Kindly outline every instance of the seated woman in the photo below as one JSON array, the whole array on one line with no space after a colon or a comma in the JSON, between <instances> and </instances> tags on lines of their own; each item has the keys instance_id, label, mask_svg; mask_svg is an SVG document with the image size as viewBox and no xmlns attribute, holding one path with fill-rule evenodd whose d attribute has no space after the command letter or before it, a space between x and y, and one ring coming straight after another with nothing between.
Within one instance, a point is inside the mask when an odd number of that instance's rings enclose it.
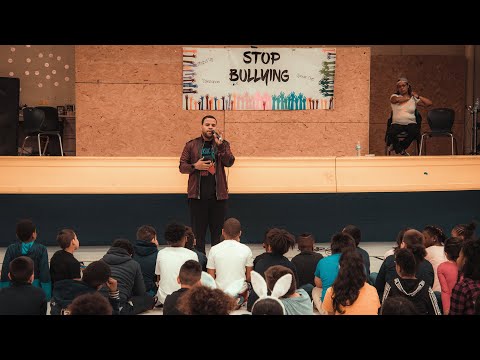
<instances>
[{"instance_id":1,"label":"seated woman","mask_svg":"<svg viewBox=\"0 0 480 360\"><path fill-rule=\"evenodd\" d=\"M416 120L416 112L417 106L423 106L427 107L432 105L432 101L425 97L420 95L412 90L412 87L406 78L403 77L398 79L396 86L397 86L397 92L391 95L390 99L392 111L392 124L388 129L387 134L394 149L397 154L406 155L410 155L405 151L410 145L412 141L418 137L420 130ZM397 135L405 131L409 134L407 137L401 141L397 138Z\"/></svg>"},{"instance_id":2,"label":"seated woman","mask_svg":"<svg viewBox=\"0 0 480 360\"><path fill-rule=\"evenodd\" d=\"M380 307L380 301L375 287L367 283L367 278L364 263L361 255L354 250L348 250L342 253L339 263L339 272L332 286L327 289L322 307L325 312L330 315L377 315Z\"/></svg>"}]
</instances>

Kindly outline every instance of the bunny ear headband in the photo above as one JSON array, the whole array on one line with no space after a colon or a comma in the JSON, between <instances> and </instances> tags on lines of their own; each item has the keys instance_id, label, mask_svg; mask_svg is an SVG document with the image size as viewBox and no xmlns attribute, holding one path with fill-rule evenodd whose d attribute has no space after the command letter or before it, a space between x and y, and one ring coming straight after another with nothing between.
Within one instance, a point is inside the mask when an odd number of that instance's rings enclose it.
<instances>
[{"instance_id":1,"label":"bunny ear headband","mask_svg":"<svg viewBox=\"0 0 480 360\"><path fill-rule=\"evenodd\" d=\"M279 279L275 284L273 289L271 295L268 295L268 290L266 282L264 278L258 273L254 271L251 271L251 280L252 286L259 298L253 305L252 309L258 301L262 299L269 298L273 299L280 303L283 309L285 315L285 309L283 303L278 299L287 293L290 288L292 280L292 274L286 274Z\"/></svg>"},{"instance_id":2,"label":"bunny ear headband","mask_svg":"<svg viewBox=\"0 0 480 360\"><path fill-rule=\"evenodd\" d=\"M239 294L239 293L242 289L244 286L245 280L243 279L237 279L239 280L234 281L224 290L223 291L227 294L233 297L234 297ZM215 279L209 274L206 272L202 271L201 278L201 284L205 286L209 287L213 289L216 289L217 287Z\"/></svg>"}]
</instances>

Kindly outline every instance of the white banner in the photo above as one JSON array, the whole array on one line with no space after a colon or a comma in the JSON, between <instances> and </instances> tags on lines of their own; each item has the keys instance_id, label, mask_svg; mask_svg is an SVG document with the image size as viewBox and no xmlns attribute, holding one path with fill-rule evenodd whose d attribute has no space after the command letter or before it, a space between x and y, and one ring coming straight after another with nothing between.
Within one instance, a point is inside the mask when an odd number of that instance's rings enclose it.
<instances>
[{"instance_id":1,"label":"white banner","mask_svg":"<svg viewBox=\"0 0 480 360\"><path fill-rule=\"evenodd\" d=\"M334 84L336 53L336 48L270 48L266 49L248 48L183 48L183 110L310 110L334 108Z\"/></svg>"}]
</instances>

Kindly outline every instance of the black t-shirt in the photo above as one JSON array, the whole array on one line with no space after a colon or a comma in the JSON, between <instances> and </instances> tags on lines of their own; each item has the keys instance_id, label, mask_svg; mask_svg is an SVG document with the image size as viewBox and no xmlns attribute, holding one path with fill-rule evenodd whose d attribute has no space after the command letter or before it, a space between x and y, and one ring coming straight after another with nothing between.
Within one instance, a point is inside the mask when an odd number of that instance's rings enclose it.
<instances>
[{"instance_id":1,"label":"black t-shirt","mask_svg":"<svg viewBox=\"0 0 480 360\"><path fill-rule=\"evenodd\" d=\"M298 288L306 284L311 284L315 286L314 279L314 275L318 262L324 257L320 254L315 252L308 251L304 251L292 258L291 262L294 264L297 270L299 278L299 282L296 287Z\"/></svg>"},{"instance_id":2,"label":"black t-shirt","mask_svg":"<svg viewBox=\"0 0 480 360\"><path fill-rule=\"evenodd\" d=\"M175 291L171 294L166 296L165 301L163 307L163 315L185 315L176 308L179 298L189 289L185 288L182 288L176 291Z\"/></svg>"},{"instance_id":3,"label":"black t-shirt","mask_svg":"<svg viewBox=\"0 0 480 360\"><path fill-rule=\"evenodd\" d=\"M204 200L207 199L211 199L216 198L216 182L215 175L207 171L200 171L201 178L200 191L200 199ZM216 166L215 161L215 149L213 146L213 140L211 141L205 141L202 150L202 157L206 160L211 160Z\"/></svg>"},{"instance_id":4,"label":"black t-shirt","mask_svg":"<svg viewBox=\"0 0 480 360\"><path fill-rule=\"evenodd\" d=\"M58 250L52 257L50 261L50 270L52 286L53 287L55 282L58 281L68 279L80 279L81 277L80 262L70 253L64 250Z\"/></svg>"}]
</instances>

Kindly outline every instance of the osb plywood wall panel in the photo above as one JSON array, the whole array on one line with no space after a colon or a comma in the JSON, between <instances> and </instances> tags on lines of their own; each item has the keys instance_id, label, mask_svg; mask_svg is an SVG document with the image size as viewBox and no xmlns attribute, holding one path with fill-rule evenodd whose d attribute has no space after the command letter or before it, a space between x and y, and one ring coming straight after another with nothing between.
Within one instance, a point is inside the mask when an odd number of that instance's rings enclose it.
<instances>
[{"instance_id":1,"label":"osb plywood wall panel","mask_svg":"<svg viewBox=\"0 0 480 360\"><path fill-rule=\"evenodd\" d=\"M430 108L419 107L423 119L422 126L422 132L429 131L427 116L427 111L434 108L447 107L455 110L455 120L453 130L454 135L457 140L459 155L463 152L465 94L466 74L466 60L464 56L432 56L428 55L414 56L398 56L380 55L371 57L370 110L370 153L383 156L385 149L385 144L384 140L387 120L390 115L391 109L389 98L396 90L396 80L401 76L407 77L412 85L414 91L432 100L433 104ZM451 154L450 138L433 138L428 140L427 150L429 155L440 155ZM410 153L414 150L414 142L410 148Z\"/></svg>"},{"instance_id":2,"label":"osb plywood wall panel","mask_svg":"<svg viewBox=\"0 0 480 360\"><path fill-rule=\"evenodd\" d=\"M213 114L219 121L218 127L224 131L224 137L229 140L236 156L354 156L356 142L360 141L363 149L368 149L369 127L370 48L337 47L337 63L335 85L335 110L301 111L182 111L182 46L76 46L77 156L179 156L185 143L200 134L200 119L207 114Z\"/></svg>"}]
</instances>

